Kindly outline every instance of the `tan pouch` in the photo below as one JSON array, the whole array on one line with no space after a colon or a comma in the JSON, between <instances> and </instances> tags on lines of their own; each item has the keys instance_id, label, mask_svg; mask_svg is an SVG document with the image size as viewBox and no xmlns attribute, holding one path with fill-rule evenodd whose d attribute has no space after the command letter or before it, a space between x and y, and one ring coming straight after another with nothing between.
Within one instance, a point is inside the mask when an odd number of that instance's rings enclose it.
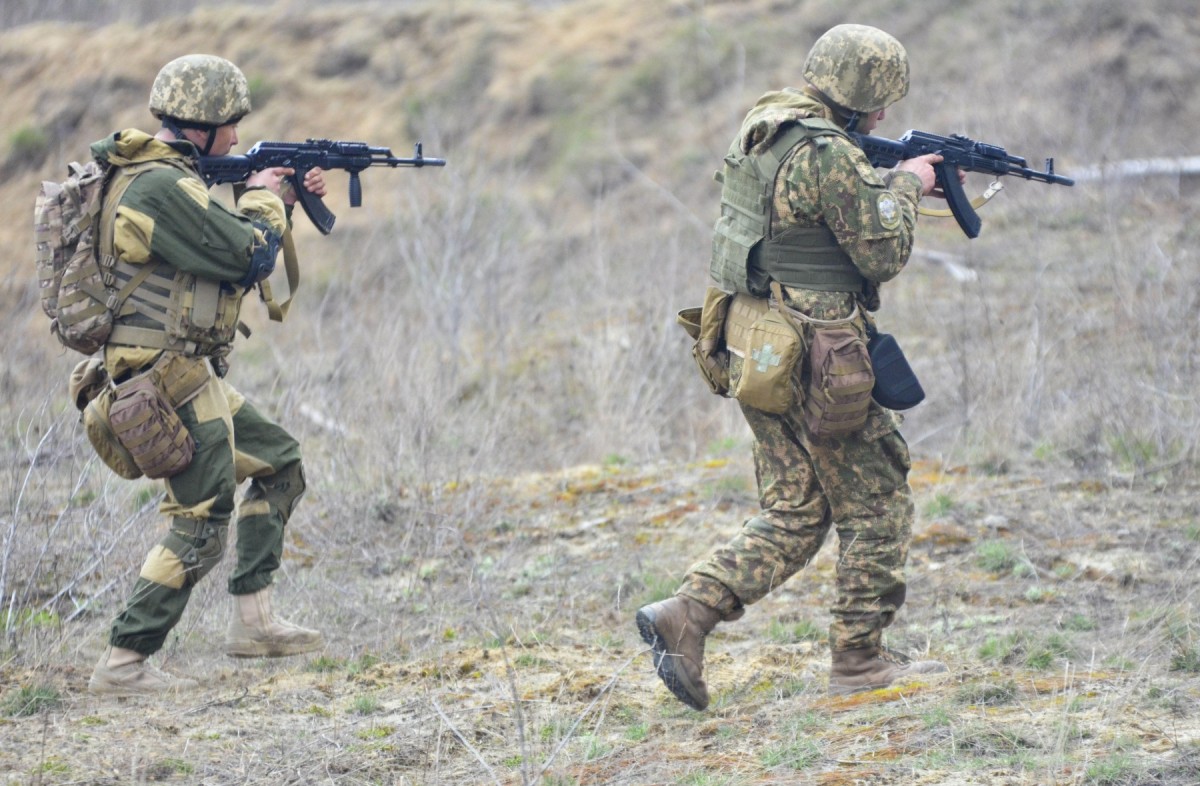
<instances>
[{"instance_id":1,"label":"tan pouch","mask_svg":"<svg viewBox=\"0 0 1200 786\"><path fill-rule=\"evenodd\" d=\"M73 369L69 383L69 393L72 400L81 413L81 418L87 437L97 454L106 465L119 476L128 479L136 479L143 474L129 453L118 441L109 424L109 412L114 396L114 389L103 361L97 358L91 358L79 362Z\"/></svg>"},{"instance_id":2,"label":"tan pouch","mask_svg":"<svg viewBox=\"0 0 1200 786\"><path fill-rule=\"evenodd\" d=\"M732 396L743 404L768 413L781 414L794 405L796 392L793 375L796 366L805 349L803 337L796 328L790 316L781 310L780 305L784 304L778 283L772 282L776 297L747 331L743 349L743 367Z\"/></svg>"},{"instance_id":3,"label":"tan pouch","mask_svg":"<svg viewBox=\"0 0 1200 786\"><path fill-rule=\"evenodd\" d=\"M809 431L814 437L842 436L858 431L865 425L871 400L871 393L875 380L866 343L861 335L848 321L837 326L814 327L810 352L811 376L804 408L804 420Z\"/></svg>"},{"instance_id":4,"label":"tan pouch","mask_svg":"<svg viewBox=\"0 0 1200 786\"><path fill-rule=\"evenodd\" d=\"M109 415L115 392L112 386L105 388L89 402L85 405L82 415L83 424L89 440L97 454L106 465L120 477L132 480L141 477L143 473L132 456L119 441L110 426Z\"/></svg>"},{"instance_id":5,"label":"tan pouch","mask_svg":"<svg viewBox=\"0 0 1200 786\"><path fill-rule=\"evenodd\" d=\"M710 391L718 395L726 396L729 392L729 356L724 337L725 324L732 295L710 285L706 291L704 306L681 310L675 319L695 341L692 350L693 357Z\"/></svg>"},{"instance_id":6,"label":"tan pouch","mask_svg":"<svg viewBox=\"0 0 1200 786\"><path fill-rule=\"evenodd\" d=\"M195 449L194 440L157 382L157 376L153 369L115 387L115 396L108 413L108 421L113 433L132 458L135 465L148 477L154 479L171 477L186 469L191 462Z\"/></svg>"}]
</instances>

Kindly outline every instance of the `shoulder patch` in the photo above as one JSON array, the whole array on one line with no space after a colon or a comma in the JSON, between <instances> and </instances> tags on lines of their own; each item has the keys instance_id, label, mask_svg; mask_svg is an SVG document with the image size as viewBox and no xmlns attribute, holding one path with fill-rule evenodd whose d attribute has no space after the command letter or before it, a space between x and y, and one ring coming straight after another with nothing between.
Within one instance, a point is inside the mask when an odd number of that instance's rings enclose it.
<instances>
[{"instance_id":1,"label":"shoulder patch","mask_svg":"<svg viewBox=\"0 0 1200 786\"><path fill-rule=\"evenodd\" d=\"M876 199L877 212L881 226L885 229L890 230L897 228L901 222L901 211L897 197L889 189L880 193Z\"/></svg>"}]
</instances>

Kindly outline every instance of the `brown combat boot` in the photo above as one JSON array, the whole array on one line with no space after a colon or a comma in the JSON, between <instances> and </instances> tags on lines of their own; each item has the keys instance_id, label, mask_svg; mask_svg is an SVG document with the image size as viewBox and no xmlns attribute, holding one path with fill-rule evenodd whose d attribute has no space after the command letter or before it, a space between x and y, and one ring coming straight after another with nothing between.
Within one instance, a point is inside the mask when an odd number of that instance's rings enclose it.
<instances>
[{"instance_id":1,"label":"brown combat boot","mask_svg":"<svg viewBox=\"0 0 1200 786\"><path fill-rule=\"evenodd\" d=\"M641 637L653 650L653 661L658 675L671 692L682 702L696 710L704 710L710 701L706 685L702 678L705 638L722 618L720 611L684 596L678 595L669 599L642 607L636 614L636 620Z\"/></svg>"},{"instance_id":2,"label":"brown combat boot","mask_svg":"<svg viewBox=\"0 0 1200 786\"><path fill-rule=\"evenodd\" d=\"M159 670L148 663L147 656L132 650L116 647L108 647L101 656L89 680L88 691L93 694L121 697L147 696L181 692L197 688L199 684L194 680L175 677Z\"/></svg>"},{"instance_id":3,"label":"brown combat boot","mask_svg":"<svg viewBox=\"0 0 1200 786\"><path fill-rule=\"evenodd\" d=\"M858 649L832 652L832 664L828 691L830 695L846 695L885 687L897 681L927 674L947 672L946 666L939 661L920 661L901 663L891 659L894 655L876 646Z\"/></svg>"},{"instance_id":4,"label":"brown combat boot","mask_svg":"<svg viewBox=\"0 0 1200 786\"><path fill-rule=\"evenodd\" d=\"M271 603L271 586L251 594L234 596L234 612L227 633L225 644L226 654L235 657L283 657L311 652L323 648L325 643L320 632L298 626L284 620L274 618Z\"/></svg>"}]
</instances>

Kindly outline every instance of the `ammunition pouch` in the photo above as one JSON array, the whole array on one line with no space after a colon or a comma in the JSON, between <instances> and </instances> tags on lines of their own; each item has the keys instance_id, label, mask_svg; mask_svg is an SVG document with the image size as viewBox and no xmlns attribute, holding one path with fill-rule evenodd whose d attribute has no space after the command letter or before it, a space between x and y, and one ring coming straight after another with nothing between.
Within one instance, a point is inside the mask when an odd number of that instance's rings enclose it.
<instances>
[{"instance_id":1,"label":"ammunition pouch","mask_svg":"<svg viewBox=\"0 0 1200 786\"><path fill-rule=\"evenodd\" d=\"M867 346L862 335L853 323L854 316L833 323L809 320L813 327L809 359L810 365L810 378L804 410L804 423L813 437L840 437L859 431L866 423L875 379Z\"/></svg>"}]
</instances>

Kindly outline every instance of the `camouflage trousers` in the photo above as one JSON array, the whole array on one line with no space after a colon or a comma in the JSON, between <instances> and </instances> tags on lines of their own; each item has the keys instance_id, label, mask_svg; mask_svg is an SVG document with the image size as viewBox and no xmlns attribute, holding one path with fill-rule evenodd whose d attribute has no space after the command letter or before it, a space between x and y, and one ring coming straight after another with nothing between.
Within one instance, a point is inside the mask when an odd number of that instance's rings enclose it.
<instances>
[{"instance_id":1,"label":"camouflage trousers","mask_svg":"<svg viewBox=\"0 0 1200 786\"><path fill-rule=\"evenodd\" d=\"M251 594L269 585L282 557L284 528L305 486L298 442L282 428L261 414L224 380L214 376L200 394L179 409L180 416L194 438L197 447L192 463L181 473L165 480L166 497L159 510L170 518L169 530L146 557L132 592L111 629L110 644L150 655L161 648L170 630L179 622L196 583L221 561L239 484L248 477L252 480L237 508L236 563L227 588L234 595Z\"/></svg>"},{"instance_id":2,"label":"camouflage trousers","mask_svg":"<svg viewBox=\"0 0 1200 786\"><path fill-rule=\"evenodd\" d=\"M755 438L754 458L762 511L747 521L736 536L690 569L678 593L720 610L729 619L740 615L741 607L755 603L813 560L832 526L838 533L837 592L829 638L833 651L878 646L882 630L892 622L906 595L904 567L907 560L914 506L907 478L910 462L907 446L897 429L898 416L873 404L865 429L846 438L813 440L804 426L799 406L777 416L743 406L743 412Z\"/></svg>"}]
</instances>

